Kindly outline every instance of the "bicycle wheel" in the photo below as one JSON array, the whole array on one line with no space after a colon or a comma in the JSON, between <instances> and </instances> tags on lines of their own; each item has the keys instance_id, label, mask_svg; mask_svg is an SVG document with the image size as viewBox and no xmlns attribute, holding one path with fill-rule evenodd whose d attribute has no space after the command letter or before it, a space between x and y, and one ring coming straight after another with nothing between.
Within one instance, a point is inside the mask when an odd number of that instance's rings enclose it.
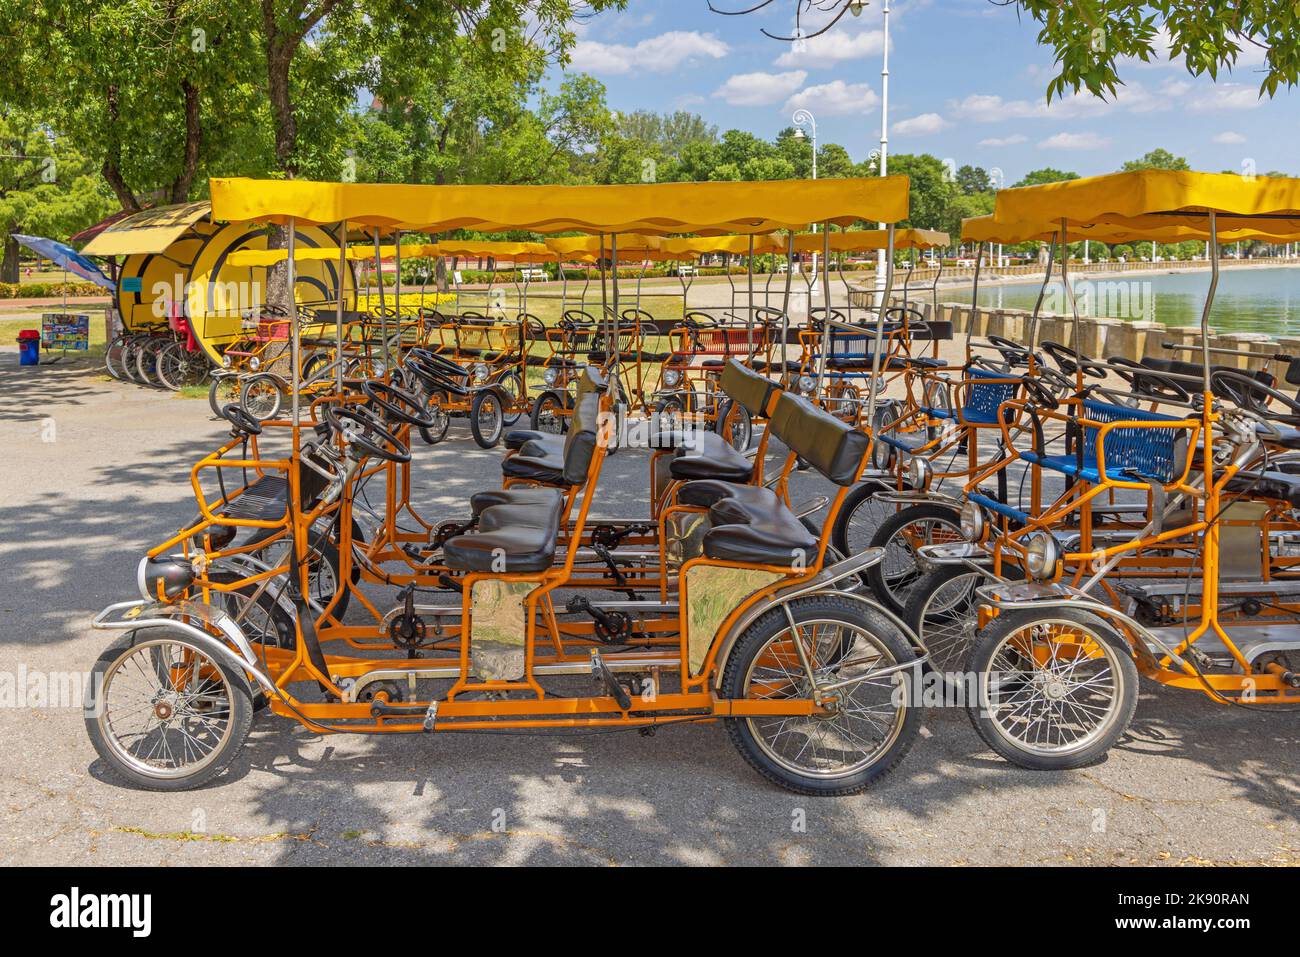
<instances>
[{"instance_id":1,"label":"bicycle wheel","mask_svg":"<svg viewBox=\"0 0 1300 957\"><path fill-rule=\"evenodd\" d=\"M473 436L479 446L486 449L496 447L504 431L504 422L503 405L500 395L491 389L483 389L475 394L470 411L470 423Z\"/></svg>"},{"instance_id":2,"label":"bicycle wheel","mask_svg":"<svg viewBox=\"0 0 1300 957\"><path fill-rule=\"evenodd\" d=\"M223 408L227 405L240 402L242 383L239 375L231 373L224 373L213 378L209 388L208 401L215 417L221 418Z\"/></svg>"},{"instance_id":3,"label":"bicycle wheel","mask_svg":"<svg viewBox=\"0 0 1300 957\"><path fill-rule=\"evenodd\" d=\"M121 366L129 337L126 333L121 333L112 340L105 348L104 361L106 370L114 379L121 380L127 379Z\"/></svg>"},{"instance_id":4,"label":"bicycle wheel","mask_svg":"<svg viewBox=\"0 0 1300 957\"><path fill-rule=\"evenodd\" d=\"M136 354L136 367L139 381L145 384L153 386L163 386L158 374L159 358L162 351L170 344L170 340L160 337L150 337L139 349Z\"/></svg>"},{"instance_id":5,"label":"bicycle wheel","mask_svg":"<svg viewBox=\"0 0 1300 957\"><path fill-rule=\"evenodd\" d=\"M494 381L505 390L508 397L503 409L503 422L506 427L512 427L517 423L522 414L519 409L521 398L525 393L523 381L518 372L511 370L503 373Z\"/></svg>"},{"instance_id":6,"label":"bicycle wheel","mask_svg":"<svg viewBox=\"0 0 1300 957\"><path fill-rule=\"evenodd\" d=\"M279 413L283 400L283 396L278 381L270 374L259 374L245 378L240 391L240 404L245 411L260 422L272 419Z\"/></svg>"},{"instance_id":7,"label":"bicycle wheel","mask_svg":"<svg viewBox=\"0 0 1300 957\"><path fill-rule=\"evenodd\" d=\"M882 522L871 541L871 547L882 547L886 550L882 561L865 570L865 579L877 599L894 615L903 615L912 589L924 573L915 550L922 546L961 540L960 519L955 509L935 504L921 504L904 509Z\"/></svg>"}]
</instances>

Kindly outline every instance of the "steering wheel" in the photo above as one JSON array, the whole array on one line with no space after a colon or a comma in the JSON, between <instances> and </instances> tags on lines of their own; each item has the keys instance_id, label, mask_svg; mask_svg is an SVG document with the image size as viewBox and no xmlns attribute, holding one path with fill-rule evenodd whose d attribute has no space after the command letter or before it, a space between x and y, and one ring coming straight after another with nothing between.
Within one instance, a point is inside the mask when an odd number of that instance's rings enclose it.
<instances>
[{"instance_id":1,"label":"steering wheel","mask_svg":"<svg viewBox=\"0 0 1300 957\"><path fill-rule=\"evenodd\" d=\"M519 314L517 318L522 322L526 338L535 341L541 341L546 339L546 325L540 318L533 314L524 312Z\"/></svg>"},{"instance_id":2,"label":"steering wheel","mask_svg":"<svg viewBox=\"0 0 1300 957\"><path fill-rule=\"evenodd\" d=\"M771 307L763 306L756 306L753 311L755 318L761 323L765 325L779 325L782 321L784 317L784 313L780 310Z\"/></svg>"},{"instance_id":3,"label":"steering wheel","mask_svg":"<svg viewBox=\"0 0 1300 957\"><path fill-rule=\"evenodd\" d=\"M570 309L563 313L559 323L561 327L568 331L573 331L580 328L590 327L596 325L596 319L584 310Z\"/></svg>"},{"instance_id":4,"label":"steering wheel","mask_svg":"<svg viewBox=\"0 0 1300 957\"><path fill-rule=\"evenodd\" d=\"M1057 363L1062 370L1069 374L1075 374L1082 368L1084 373L1094 378L1102 379L1106 377L1107 370L1104 366L1083 356L1075 350L1056 342L1044 341L1042 347Z\"/></svg>"},{"instance_id":5,"label":"steering wheel","mask_svg":"<svg viewBox=\"0 0 1300 957\"><path fill-rule=\"evenodd\" d=\"M413 355L418 350L410 350L403 367L419 380L424 389L431 393L440 391L459 396L467 395L469 391L465 384L466 375L464 369L438 357L439 361L435 363L421 356ZM453 372L447 366L454 366Z\"/></svg>"},{"instance_id":6,"label":"steering wheel","mask_svg":"<svg viewBox=\"0 0 1300 957\"><path fill-rule=\"evenodd\" d=\"M1300 425L1300 401L1264 384L1257 379L1240 371L1228 369L1216 369L1211 374L1212 389L1218 394L1219 390L1238 406L1261 417L1278 421L1294 426ZM1277 401L1290 411L1286 413L1277 413L1269 408L1269 400Z\"/></svg>"},{"instance_id":7,"label":"steering wheel","mask_svg":"<svg viewBox=\"0 0 1300 957\"><path fill-rule=\"evenodd\" d=\"M223 406L220 414L233 426L236 431L251 435L260 435L263 430L260 422L236 403L230 403Z\"/></svg>"},{"instance_id":8,"label":"steering wheel","mask_svg":"<svg viewBox=\"0 0 1300 957\"><path fill-rule=\"evenodd\" d=\"M1062 395L1070 393L1074 391L1076 383L1056 368L1045 365L1039 365L1035 371L1035 376L1049 388Z\"/></svg>"},{"instance_id":9,"label":"steering wheel","mask_svg":"<svg viewBox=\"0 0 1300 957\"><path fill-rule=\"evenodd\" d=\"M1059 399L1041 382L1032 377L1025 376L1022 380L1028 397L1032 399L1035 405L1048 410L1056 410L1059 406Z\"/></svg>"},{"instance_id":10,"label":"steering wheel","mask_svg":"<svg viewBox=\"0 0 1300 957\"><path fill-rule=\"evenodd\" d=\"M1133 388L1134 392L1148 398L1185 402L1190 401L1191 395L1179 382L1135 361L1116 356L1109 359L1108 363L1114 372Z\"/></svg>"},{"instance_id":11,"label":"steering wheel","mask_svg":"<svg viewBox=\"0 0 1300 957\"><path fill-rule=\"evenodd\" d=\"M393 384L367 380L362 386L362 391L372 402L391 416L401 421L419 428L431 428L435 423L435 418L432 412L415 396Z\"/></svg>"},{"instance_id":12,"label":"steering wheel","mask_svg":"<svg viewBox=\"0 0 1300 957\"><path fill-rule=\"evenodd\" d=\"M266 302L262 304L261 312L266 316L273 318L288 318L289 313L284 307L276 303Z\"/></svg>"},{"instance_id":13,"label":"steering wheel","mask_svg":"<svg viewBox=\"0 0 1300 957\"><path fill-rule=\"evenodd\" d=\"M351 448L360 448L368 455L388 461L399 463L410 462L410 450L394 436L374 413L364 407L353 405L344 407L329 405L324 408L323 417L333 432L343 437Z\"/></svg>"},{"instance_id":14,"label":"steering wheel","mask_svg":"<svg viewBox=\"0 0 1300 957\"><path fill-rule=\"evenodd\" d=\"M1012 377L1011 368L1009 363L998 362L989 357L981 355L973 355L967 366L973 369L977 368L1000 377Z\"/></svg>"},{"instance_id":15,"label":"steering wheel","mask_svg":"<svg viewBox=\"0 0 1300 957\"><path fill-rule=\"evenodd\" d=\"M1030 351L1017 343L999 335L987 335L987 341L997 349L1007 362L1009 366L1027 366L1030 359Z\"/></svg>"},{"instance_id":16,"label":"steering wheel","mask_svg":"<svg viewBox=\"0 0 1300 957\"><path fill-rule=\"evenodd\" d=\"M684 313L682 320L682 324L692 329L716 327L718 324L716 318L710 314L695 310Z\"/></svg>"}]
</instances>

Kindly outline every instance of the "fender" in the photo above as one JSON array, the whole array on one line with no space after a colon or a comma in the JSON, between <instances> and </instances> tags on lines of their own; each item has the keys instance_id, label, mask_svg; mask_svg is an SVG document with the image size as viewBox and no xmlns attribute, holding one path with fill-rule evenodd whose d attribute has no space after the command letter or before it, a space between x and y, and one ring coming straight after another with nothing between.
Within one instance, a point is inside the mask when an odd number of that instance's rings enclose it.
<instances>
[{"instance_id":1,"label":"fender","mask_svg":"<svg viewBox=\"0 0 1300 957\"><path fill-rule=\"evenodd\" d=\"M274 682L262 672L249 642L237 624L226 614L201 603L187 600L166 604L135 600L109 605L92 620L92 628L104 630L127 630L168 628L177 630L212 657L250 675L271 694L279 695ZM200 619L217 630L238 649L238 654L207 631L187 622L179 621L180 616ZM109 615L120 610L132 617L120 616L110 622Z\"/></svg>"},{"instance_id":2,"label":"fender","mask_svg":"<svg viewBox=\"0 0 1300 957\"><path fill-rule=\"evenodd\" d=\"M256 376L263 376L274 380L281 391L287 394L291 391L291 383L283 376L278 373L270 371L259 371L240 375L241 387L244 382Z\"/></svg>"},{"instance_id":3,"label":"fender","mask_svg":"<svg viewBox=\"0 0 1300 957\"><path fill-rule=\"evenodd\" d=\"M728 659L740 637L751 624L768 611L788 604L800 598L819 593L826 592L861 603L886 618L898 628L905 639L917 652L919 659L924 660L930 654L921 639L899 618L872 599L855 592L832 591L827 587L845 578L857 574L883 560L884 548L869 548L858 554L827 567L810 581L786 586L759 602L744 615L724 634L714 639L718 649L713 680L714 688L719 690Z\"/></svg>"},{"instance_id":4,"label":"fender","mask_svg":"<svg viewBox=\"0 0 1300 957\"><path fill-rule=\"evenodd\" d=\"M880 500L897 504L937 504L950 507L959 512L964 504L960 499L937 492L918 490L909 490L905 491L886 491L877 493Z\"/></svg>"}]
</instances>

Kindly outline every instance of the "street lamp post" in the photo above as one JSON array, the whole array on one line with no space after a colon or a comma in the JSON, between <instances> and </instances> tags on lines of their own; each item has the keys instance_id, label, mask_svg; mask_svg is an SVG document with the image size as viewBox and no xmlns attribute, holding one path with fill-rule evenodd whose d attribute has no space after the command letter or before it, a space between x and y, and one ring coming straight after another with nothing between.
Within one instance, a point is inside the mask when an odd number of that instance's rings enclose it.
<instances>
[{"instance_id":1,"label":"street lamp post","mask_svg":"<svg viewBox=\"0 0 1300 957\"><path fill-rule=\"evenodd\" d=\"M805 138L804 127L808 126L811 143L812 155L812 180L817 180L817 138L816 121L814 115L806 109L799 109L793 114L792 121L795 126L795 138L800 139ZM815 293L818 271L818 256L815 251L812 256L812 283L811 288ZM818 231L818 224L813 223L813 233Z\"/></svg>"},{"instance_id":2,"label":"street lamp post","mask_svg":"<svg viewBox=\"0 0 1300 957\"><path fill-rule=\"evenodd\" d=\"M883 16L882 85L881 132L879 154L879 173L882 177L887 175L888 135L889 57L889 0L883 0L882 12ZM882 312L888 305L882 301L886 283L886 251L882 250L877 253L877 265L874 281L877 301ZM850 9L857 17L868 4L864 0L852 0ZM880 228L885 229L887 224L881 223Z\"/></svg>"}]
</instances>

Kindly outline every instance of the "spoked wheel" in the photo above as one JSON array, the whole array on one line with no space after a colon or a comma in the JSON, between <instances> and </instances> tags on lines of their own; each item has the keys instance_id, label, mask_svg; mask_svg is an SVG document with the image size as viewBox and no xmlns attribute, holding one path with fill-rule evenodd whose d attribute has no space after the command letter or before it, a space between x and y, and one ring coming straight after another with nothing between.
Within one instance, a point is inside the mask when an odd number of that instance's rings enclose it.
<instances>
[{"instance_id":1,"label":"spoked wheel","mask_svg":"<svg viewBox=\"0 0 1300 957\"><path fill-rule=\"evenodd\" d=\"M113 378L120 380L128 379L122 365L129 337L124 333L114 338L106 347L104 355L105 368Z\"/></svg>"},{"instance_id":2,"label":"spoked wheel","mask_svg":"<svg viewBox=\"0 0 1300 957\"><path fill-rule=\"evenodd\" d=\"M259 422L267 421L276 417L280 410L283 402L283 394L277 380L269 374L251 375L243 381L240 393L240 404L247 413Z\"/></svg>"},{"instance_id":3,"label":"spoked wheel","mask_svg":"<svg viewBox=\"0 0 1300 957\"><path fill-rule=\"evenodd\" d=\"M1122 637L1099 616L1080 610L1060 608L1003 613L977 636L967 665L977 678L978 695L968 706L969 715L982 739L1001 756L1022 767L1045 770L1077 768L1099 759L1126 730L1136 708L1138 675L1130 649Z\"/></svg>"},{"instance_id":4,"label":"spoked wheel","mask_svg":"<svg viewBox=\"0 0 1300 957\"><path fill-rule=\"evenodd\" d=\"M157 370L158 376L162 384L173 391L177 391L186 386L200 385L209 373L209 364L205 356L200 352L188 350L182 342L172 342L159 355Z\"/></svg>"},{"instance_id":5,"label":"spoked wheel","mask_svg":"<svg viewBox=\"0 0 1300 957\"><path fill-rule=\"evenodd\" d=\"M680 397L670 396L659 401L655 406L655 413L657 417L657 429L660 434L678 432L683 430L686 411L683 401Z\"/></svg>"},{"instance_id":6,"label":"spoked wheel","mask_svg":"<svg viewBox=\"0 0 1300 957\"><path fill-rule=\"evenodd\" d=\"M138 370L138 361L139 351L148 340L148 336L135 335L128 338L123 347L120 363L121 378L125 381L148 384L146 380L141 379Z\"/></svg>"},{"instance_id":7,"label":"spoked wheel","mask_svg":"<svg viewBox=\"0 0 1300 957\"><path fill-rule=\"evenodd\" d=\"M941 566L917 581L902 617L918 636L929 652L928 667L952 687L957 685L977 628L975 590L989 580L985 576L964 566Z\"/></svg>"},{"instance_id":8,"label":"spoked wheel","mask_svg":"<svg viewBox=\"0 0 1300 957\"><path fill-rule=\"evenodd\" d=\"M915 655L894 624L858 601L829 595L814 595L787 606L795 624L792 629L784 608L769 611L747 628L727 662L721 689L729 699L807 700L814 692L795 642L800 643L818 685L855 681L825 694L824 709L810 715L740 718L727 721L728 731L741 754L763 776L789 790L808 795L845 795L859 792L894 768L909 750L919 729L921 715L908 669L873 677L877 673L915 659Z\"/></svg>"},{"instance_id":9,"label":"spoked wheel","mask_svg":"<svg viewBox=\"0 0 1300 957\"><path fill-rule=\"evenodd\" d=\"M509 398L503 410L503 422L506 427L512 427L517 423L522 414L520 407L521 398L524 394L524 385L519 373L515 371L506 371L496 378L495 382L504 389Z\"/></svg>"},{"instance_id":10,"label":"spoked wheel","mask_svg":"<svg viewBox=\"0 0 1300 957\"><path fill-rule=\"evenodd\" d=\"M750 446L753 433L752 417L748 409L743 406L735 405L730 399L719 404L717 421L715 427L718 434L722 434L729 418L730 420L730 445L738 451L745 452ZM734 415L731 409L735 406Z\"/></svg>"},{"instance_id":11,"label":"spoked wheel","mask_svg":"<svg viewBox=\"0 0 1300 957\"><path fill-rule=\"evenodd\" d=\"M500 395L491 389L484 389L475 394L471 405L470 416L471 431L477 444L484 449L494 448L499 442L504 430L504 411Z\"/></svg>"},{"instance_id":12,"label":"spoked wheel","mask_svg":"<svg viewBox=\"0 0 1300 957\"><path fill-rule=\"evenodd\" d=\"M923 504L903 509L882 522L871 539L871 547L884 547L884 559L866 570L865 579L877 599L896 615L903 615L912 588L924 572L916 553L921 546L962 540L959 514L952 509L941 505Z\"/></svg>"},{"instance_id":13,"label":"spoked wheel","mask_svg":"<svg viewBox=\"0 0 1300 957\"><path fill-rule=\"evenodd\" d=\"M215 417L222 418L221 410L227 405L239 402L242 385L239 375L227 373L213 378L209 388L208 401Z\"/></svg>"},{"instance_id":14,"label":"spoked wheel","mask_svg":"<svg viewBox=\"0 0 1300 957\"><path fill-rule=\"evenodd\" d=\"M108 647L95 663L91 673L92 710L86 718L87 732L96 751L118 777L137 787L162 791L178 791L199 787L223 771L237 755L249 733L253 712L251 687L245 675L212 656L184 632L158 627L128 633Z\"/></svg>"},{"instance_id":15,"label":"spoked wheel","mask_svg":"<svg viewBox=\"0 0 1300 957\"><path fill-rule=\"evenodd\" d=\"M556 434L561 434L567 430L567 417L565 413L567 406L561 393L554 391L545 391L533 403L530 417L533 430Z\"/></svg>"},{"instance_id":16,"label":"spoked wheel","mask_svg":"<svg viewBox=\"0 0 1300 957\"><path fill-rule=\"evenodd\" d=\"M319 522L313 527L309 541L312 550L308 571L308 595L315 604L323 609L329 605L338 589L340 558L335 531L332 527ZM261 549L257 557L269 566L278 568L288 564L290 542L285 535ZM350 603L351 589L344 589L331 614L341 622ZM354 539L359 541L359 529L354 525Z\"/></svg>"},{"instance_id":17,"label":"spoked wheel","mask_svg":"<svg viewBox=\"0 0 1300 957\"><path fill-rule=\"evenodd\" d=\"M434 420L431 426L419 428L419 433L426 444L434 445L444 440L450 427L450 414L447 410L450 399L447 393L443 391L437 391L431 395L428 404L428 410Z\"/></svg>"},{"instance_id":18,"label":"spoked wheel","mask_svg":"<svg viewBox=\"0 0 1300 957\"><path fill-rule=\"evenodd\" d=\"M168 340L158 337L151 337L135 351L137 381L153 386L158 386L162 385L158 372L160 353L168 344Z\"/></svg>"},{"instance_id":19,"label":"spoked wheel","mask_svg":"<svg viewBox=\"0 0 1300 957\"><path fill-rule=\"evenodd\" d=\"M898 512L899 505L877 499L877 493L895 491L880 481L869 481L855 487L850 491L837 515L832 531L832 541L838 550L845 556L857 555L870 546L876 531L884 521Z\"/></svg>"}]
</instances>

